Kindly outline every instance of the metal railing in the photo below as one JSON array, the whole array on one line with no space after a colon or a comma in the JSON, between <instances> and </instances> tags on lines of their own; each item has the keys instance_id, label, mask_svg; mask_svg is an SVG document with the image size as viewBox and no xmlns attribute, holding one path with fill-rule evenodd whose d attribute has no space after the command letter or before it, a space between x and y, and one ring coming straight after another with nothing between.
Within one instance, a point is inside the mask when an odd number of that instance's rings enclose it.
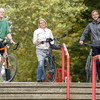
<instances>
[{"instance_id":1,"label":"metal railing","mask_svg":"<svg viewBox=\"0 0 100 100\"><path fill-rule=\"evenodd\" d=\"M64 82L65 76L64 77L65 64L65 55L66 53L67 61L67 100L71 99L70 98L70 57L67 49L65 44L63 42L62 49L62 82Z\"/></svg>"},{"instance_id":2,"label":"metal railing","mask_svg":"<svg viewBox=\"0 0 100 100\"><path fill-rule=\"evenodd\" d=\"M92 100L96 100L96 60L99 59L100 61L100 55L96 55L98 56L94 56L93 59L92 72Z\"/></svg>"}]
</instances>

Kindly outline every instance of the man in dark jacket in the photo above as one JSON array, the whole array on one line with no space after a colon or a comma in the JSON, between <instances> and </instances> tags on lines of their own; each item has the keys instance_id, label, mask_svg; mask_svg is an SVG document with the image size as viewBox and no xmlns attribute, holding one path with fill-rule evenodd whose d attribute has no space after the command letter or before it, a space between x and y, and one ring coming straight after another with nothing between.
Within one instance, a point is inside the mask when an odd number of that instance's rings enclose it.
<instances>
[{"instance_id":1,"label":"man in dark jacket","mask_svg":"<svg viewBox=\"0 0 100 100\"><path fill-rule=\"evenodd\" d=\"M85 38L90 31L91 35L91 41L93 45L97 45L100 46L100 20L98 12L99 11L93 10L91 14L93 19L93 21L87 25L87 26L83 32L83 33L80 39L79 43L82 45L84 40L85 40ZM92 47L92 48L94 55L94 56L100 54L100 47ZM97 60L96 65L99 79L100 81L100 64L99 60Z\"/></svg>"}]
</instances>

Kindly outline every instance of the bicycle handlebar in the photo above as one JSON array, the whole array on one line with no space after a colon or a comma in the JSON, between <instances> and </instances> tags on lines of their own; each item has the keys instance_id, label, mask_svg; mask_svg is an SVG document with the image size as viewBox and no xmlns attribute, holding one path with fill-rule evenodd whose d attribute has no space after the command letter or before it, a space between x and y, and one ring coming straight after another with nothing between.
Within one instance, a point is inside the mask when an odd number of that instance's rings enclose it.
<instances>
[{"instance_id":1,"label":"bicycle handlebar","mask_svg":"<svg viewBox=\"0 0 100 100\"><path fill-rule=\"evenodd\" d=\"M63 37L55 38L53 39L56 40L57 40L62 38L66 36L67 34L66 33L61 36Z\"/></svg>"},{"instance_id":2,"label":"bicycle handlebar","mask_svg":"<svg viewBox=\"0 0 100 100\"><path fill-rule=\"evenodd\" d=\"M15 45L17 46L12 50L16 50L18 47L20 42L17 42ZM9 44L14 44L12 43L8 41L8 42L3 43L5 42L0 42L1 43L6 45Z\"/></svg>"},{"instance_id":3,"label":"bicycle handlebar","mask_svg":"<svg viewBox=\"0 0 100 100\"><path fill-rule=\"evenodd\" d=\"M18 43L14 45L16 45L16 47L12 50L16 50L18 47L20 42L18 40Z\"/></svg>"},{"instance_id":4,"label":"bicycle handlebar","mask_svg":"<svg viewBox=\"0 0 100 100\"><path fill-rule=\"evenodd\" d=\"M63 34L61 37L52 39L53 38L47 38L46 41L41 41L41 44L44 44L44 42L49 42L50 44L51 41L60 39L66 36L68 34Z\"/></svg>"},{"instance_id":5,"label":"bicycle handlebar","mask_svg":"<svg viewBox=\"0 0 100 100\"><path fill-rule=\"evenodd\" d=\"M96 45L87 43L83 43L83 45L87 46L96 47L100 47L100 45Z\"/></svg>"}]
</instances>

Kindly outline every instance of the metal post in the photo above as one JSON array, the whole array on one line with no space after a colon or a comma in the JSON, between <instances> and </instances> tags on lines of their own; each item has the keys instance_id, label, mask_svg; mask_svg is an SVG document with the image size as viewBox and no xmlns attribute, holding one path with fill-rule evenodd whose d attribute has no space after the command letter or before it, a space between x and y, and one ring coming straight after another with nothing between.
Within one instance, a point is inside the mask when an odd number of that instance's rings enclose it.
<instances>
[{"instance_id":1,"label":"metal post","mask_svg":"<svg viewBox=\"0 0 100 100\"><path fill-rule=\"evenodd\" d=\"M68 52L65 44L63 44L62 47L62 59L65 60L64 57L64 51L66 53L67 59L67 100L71 99L70 98L70 60L69 53ZM62 66L63 70L62 68L62 73L64 73L64 68L65 70L64 63L62 60L62 64L64 64ZM64 79L64 75L62 78Z\"/></svg>"},{"instance_id":2,"label":"metal post","mask_svg":"<svg viewBox=\"0 0 100 100\"><path fill-rule=\"evenodd\" d=\"M93 59L92 74L92 100L96 100L96 60L99 59L100 61L100 55L96 55L98 56L94 56Z\"/></svg>"},{"instance_id":3,"label":"metal post","mask_svg":"<svg viewBox=\"0 0 100 100\"><path fill-rule=\"evenodd\" d=\"M70 98L70 58L68 54L67 56L67 100L71 99Z\"/></svg>"},{"instance_id":4,"label":"metal post","mask_svg":"<svg viewBox=\"0 0 100 100\"><path fill-rule=\"evenodd\" d=\"M92 74L92 100L95 100L96 88L96 61L93 57L93 61Z\"/></svg>"},{"instance_id":5,"label":"metal post","mask_svg":"<svg viewBox=\"0 0 100 100\"><path fill-rule=\"evenodd\" d=\"M65 61L64 50L64 46L62 44L62 82L64 82L64 75L65 65Z\"/></svg>"}]
</instances>

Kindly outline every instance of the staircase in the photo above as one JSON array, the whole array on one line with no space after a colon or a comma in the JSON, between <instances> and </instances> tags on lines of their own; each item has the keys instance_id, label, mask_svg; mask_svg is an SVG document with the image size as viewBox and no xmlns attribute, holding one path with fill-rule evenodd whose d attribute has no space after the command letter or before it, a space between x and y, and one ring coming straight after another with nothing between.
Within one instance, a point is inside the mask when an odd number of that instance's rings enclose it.
<instances>
[{"instance_id":1,"label":"staircase","mask_svg":"<svg viewBox=\"0 0 100 100\"><path fill-rule=\"evenodd\" d=\"M41 83L33 82L15 82L5 83L1 82L0 85L0 100L67 100L67 88L66 83L55 83L47 82L43 83L39 82ZM90 83L71 83L70 86L70 100L92 100L92 84ZM97 89L96 90L96 100L100 100L100 84L98 84L100 83L96 84Z\"/></svg>"}]
</instances>

